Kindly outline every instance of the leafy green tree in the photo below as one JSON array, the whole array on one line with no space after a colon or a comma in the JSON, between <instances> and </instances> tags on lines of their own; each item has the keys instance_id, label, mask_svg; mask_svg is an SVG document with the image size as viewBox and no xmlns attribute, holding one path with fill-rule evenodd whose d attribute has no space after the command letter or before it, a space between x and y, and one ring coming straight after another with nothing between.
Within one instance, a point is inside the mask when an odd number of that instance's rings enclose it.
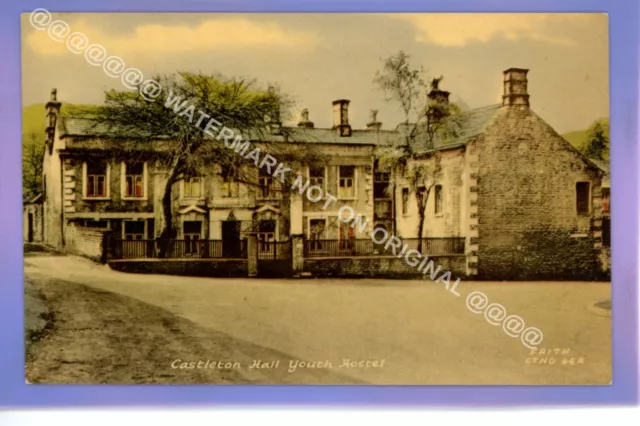
<instances>
[{"instance_id":1,"label":"leafy green tree","mask_svg":"<svg viewBox=\"0 0 640 426\"><path fill-rule=\"evenodd\" d=\"M96 108L93 115L96 124L117 143L110 145L113 155L128 158L143 156L168 173L167 183L163 189L162 201L164 224L161 239L166 240L173 238L177 235L172 210L172 192L175 183L198 174L201 169L217 164L224 170L231 170L237 182L255 182L255 169L243 175L247 164L242 155L227 147L223 142L205 133L206 127L212 117L220 123L217 128L227 127L248 140L260 140L271 132L280 115L291 103L276 90L262 90L255 81L217 76L182 72L153 78L162 89L160 96L153 101L146 100L138 91L108 91L105 95L105 104ZM148 147L153 142L153 148Z\"/></svg>"},{"instance_id":2,"label":"leafy green tree","mask_svg":"<svg viewBox=\"0 0 640 426\"><path fill-rule=\"evenodd\" d=\"M583 152L587 157L599 160L609 160L609 146L610 142L609 137L609 127L607 124L597 120L589 129L589 135L583 150Z\"/></svg>"},{"instance_id":3,"label":"leafy green tree","mask_svg":"<svg viewBox=\"0 0 640 426\"><path fill-rule=\"evenodd\" d=\"M386 101L393 101L399 103L405 117L405 123L408 124L412 115L418 107L419 101L425 90L424 71L422 67L418 68L413 68L410 63L410 55L407 55L404 51L400 51L384 60L384 64L381 71L376 72L373 81L376 87L384 92L386 97Z\"/></svg>"},{"instance_id":4,"label":"leafy green tree","mask_svg":"<svg viewBox=\"0 0 640 426\"><path fill-rule=\"evenodd\" d=\"M23 178L23 195L29 198L34 196L38 193L42 191L42 183L43 161L44 148L43 133L39 135L33 132L27 138L23 138L22 146L23 150L23 168L22 172Z\"/></svg>"}]
</instances>

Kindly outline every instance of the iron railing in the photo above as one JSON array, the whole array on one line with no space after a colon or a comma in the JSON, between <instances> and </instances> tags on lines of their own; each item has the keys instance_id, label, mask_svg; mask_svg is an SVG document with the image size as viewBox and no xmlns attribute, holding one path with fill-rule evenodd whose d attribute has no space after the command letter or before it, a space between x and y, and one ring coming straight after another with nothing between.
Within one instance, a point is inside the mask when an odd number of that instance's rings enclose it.
<instances>
[{"instance_id":1,"label":"iron railing","mask_svg":"<svg viewBox=\"0 0 640 426\"><path fill-rule=\"evenodd\" d=\"M358 239L328 240L309 240L305 241L304 256L308 258L317 257L338 257L361 256L383 256L394 255L393 248L385 243L381 244L377 244L371 239ZM414 249L428 256L441 255L449 255L464 254L465 250L465 238L457 237L451 237L449 238L423 238L421 242L421 249L419 245L420 242L418 238L406 238L400 240L409 247L407 250ZM395 253L399 255L402 245L400 249L396 249Z\"/></svg>"},{"instance_id":2,"label":"iron railing","mask_svg":"<svg viewBox=\"0 0 640 426\"><path fill-rule=\"evenodd\" d=\"M200 258L205 259L228 258L247 258L247 247L246 240L239 240L231 243L224 244L222 240L111 240L111 258L116 259L172 258Z\"/></svg>"},{"instance_id":3,"label":"iron railing","mask_svg":"<svg viewBox=\"0 0 640 426\"><path fill-rule=\"evenodd\" d=\"M257 241L258 249L258 260L278 260L289 259L291 256L291 241L282 241L278 242L272 241Z\"/></svg>"}]
</instances>

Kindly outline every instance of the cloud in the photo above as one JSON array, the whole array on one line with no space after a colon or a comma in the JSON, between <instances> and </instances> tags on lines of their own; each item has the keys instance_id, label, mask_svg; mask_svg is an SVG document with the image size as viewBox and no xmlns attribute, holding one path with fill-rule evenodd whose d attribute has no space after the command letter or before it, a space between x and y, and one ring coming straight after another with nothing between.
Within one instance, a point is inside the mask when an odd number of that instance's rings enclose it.
<instances>
[{"instance_id":1,"label":"cloud","mask_svg":"<svg viewBox=\"0 0 640 426\"><path fill-rule=\"evenodd\" d=\"M258 22L237 17L207 20L195 26L150 24L137 26L132 34L107 33L94 26L85 17L74 20L66 20L64 15L59 16L53 15L53 19L63 19L69 24L71 32L80 32L87 36L90 42L99 44L106 48L109 54L119 55L136 54L174 54L186 52L200 52L249 48L284 48L307 47L315 45L320 38L309 32L297 32L284 29L276 23L266 21ZM38 54L49 55L70 54L63 42L56 42L49 37L46 31L38 31L30 27L28 22L22 25L30 30L25 32L25 44Z\"/></svg>"},{"instance_id":2,"label":"cloud","mask_svg":"<svg viewBox=\"0 0 640 426\"><path fill-rule=\"evenodd\" d=\"M522 13L517 14L495 13L466 13L442 14L394 14L388 16L409 22L415 30L417 42L428 43L443 46L463 46L475 42L486 43L497 37L502 37L512 40L527 39L567 46L572 46L576 42L571 38L554 30L550 24L584 20L589 15L583 14L544 14Z\"/></svg>"}]
</instances>

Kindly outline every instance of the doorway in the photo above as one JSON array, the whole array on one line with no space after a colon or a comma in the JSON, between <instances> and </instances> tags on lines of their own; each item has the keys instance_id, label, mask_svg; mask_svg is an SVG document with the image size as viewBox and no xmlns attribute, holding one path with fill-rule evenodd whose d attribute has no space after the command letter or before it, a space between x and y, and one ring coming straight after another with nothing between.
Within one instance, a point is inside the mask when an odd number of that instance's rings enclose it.
<instances>
[{"instance_id":1,"label":"doorway","mask_svg":"<svg viewBox=\"0 0 640 426\"><path fill-rule=\"evenodd\" d=\"M229 220L225 221L222 221L222 256L225 258L238 258L242 257L241 254L240 225L240 221L234 220Z\"/></svg>"}]
</instances>

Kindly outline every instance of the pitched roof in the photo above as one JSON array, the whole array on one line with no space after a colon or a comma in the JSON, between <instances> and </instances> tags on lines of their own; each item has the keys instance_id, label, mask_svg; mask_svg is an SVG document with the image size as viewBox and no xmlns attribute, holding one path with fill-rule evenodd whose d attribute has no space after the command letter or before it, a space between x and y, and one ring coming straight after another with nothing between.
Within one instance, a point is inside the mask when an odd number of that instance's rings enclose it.
<instances>
[{"instance_id":1,"label":"pitched roof","mask_svg":"<svg viewBox=\"0 0 640 426\"><path fill-rule=\"evenodd\" d=\"M39 193L33 196L30 196L23 198L23 204L27 204L40 203L42 202L42 193Z\"/></svg>"},{"instance_id":2,"label":"pitched roof","mask_svg":"<svg viewBox=\"0 0 640 426\"><path fill-rule=\"evenodd\" d=\"M61 116L58 121L58 129L60 136L110 137L120 136L121 137L142 138L152 136L139 130L128 128L118 128L117 126L108 124L89 117L79 117Z\"/></svg>"},{"instance_id":3,"label":"pitched roof","mask_svg":"<svg viewBox=\"0 0 640 426\"><path fill-rule=\"evenodd\" d=\"M429 141L426 130L426 123L423 121L418 123L411 136L411 143L413 151L418 154L449 149L465 145L473 140L478 136L483 133L486 128L498 114L502 105L500 104L495 104L463 112L454 118L450 118L451 126L456 128L456 134L454 137L446 138L437 135L433 141Z\"/></svg>"},{"instance_id":4,"label":"pitched roof","mask_svg":"<svg viewBox=\"0 0 640 426\"><path fill-rule=\"evenodd\" d=\"M398 138L398 132L387 130L378 130L380 131L354 129L348 137L340 136L337 130L324 128L284 127L281 135L269 135L261 137L256 134L242 134L248 139L256 141L260 140L270 142L330 143L341 144L369 145L390 144L395 142ZM60 117L58 131L61 136L107 137L114 136L137 138L142 138L151 136L132 129L119 129L115 127L88 117Z\"/></svg>"},{"instance_id":5,"label":"pitched roof","mask_svg":"<svg viewBox=\"0 0 640 426\"><path fill-rule=\"evenodd\" d=\"M350 136L341 136L337 130L325 128L309 128L285 127L283 130L283 135L269 135L262 138L266 141L273 142L323 143L338 144L371 145L385 145L395 143L399 138L398 132L389 130L367 130L353 129Z\"/></svg>"}]
</instances>

